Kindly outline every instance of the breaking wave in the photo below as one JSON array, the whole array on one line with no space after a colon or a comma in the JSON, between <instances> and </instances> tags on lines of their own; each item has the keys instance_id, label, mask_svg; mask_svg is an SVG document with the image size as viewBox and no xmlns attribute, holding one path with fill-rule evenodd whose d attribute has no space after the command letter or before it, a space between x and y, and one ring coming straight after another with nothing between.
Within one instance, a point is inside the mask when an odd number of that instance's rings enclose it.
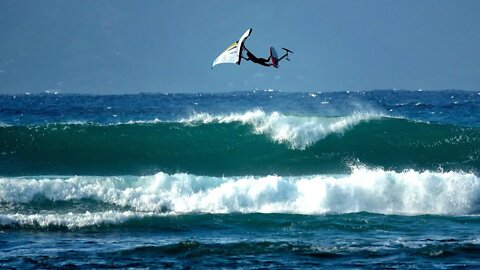
<instances>
[{"instance_id":1,"label":"breaking wave","mask_svg":"<svg viewBox=\"0 0 480 270\"><path fill-rule=\"evenodd\" d=\"M457 215L478 214L480 201L480 179L474 174L458 172L405 171L400 173L378 169L354 168L352 173L347 175L323 175L284 177L273 175L262 177L247 176L237 177L209 177L180 173L171 175L163 173L143 177L125 176L110 177L90 176L22 178L0 178L0 203L4 209L0 215L0 223L4 226L13 225L82 227L106 223L118 224L132 219L175 214L210 213L280 213L314 215L365 212L384 214L415 215L423 214L446 215ZM95 201L89 206L79 207L79 204L88 204L88 200ZM39 214L39 199L42 210Z\"/></svg>"},{"instance_id":2,"label":"breaking wave","mask_svg":"<svg viewBox=\"0 0 480 270\"><path fill-rule=\"evenodd\" d=\"M216 176L225 175L267 175L271 174L290 175L330 173L349 173L351 165L364 164L370 167L381 167L388 170L402 171L406 169L425 170L459 170L476 172L480 166L480 129L441 124L433 124L371 114L356 114L340 117L329 117L284 115L278 112L266 113L260 110L255 110L240 114L219 115L197 114L177 122L164 122L160 121L110 125L86 124L53 124L41 126L0 126L0 175L18 176L27 175L150 175L161 171L167 173L185 172L191 174Z\"/></svg>"},{"instance_id":3,"label":"breaking wave","mask_svg":"<svg viewBox=\"0 0 480 270\"><path fill-rule=\"evenodd\" d=\"M341 134L361 122L373 119L379 119L383 115L370 113L356 113L350 116L338 117L299 116L291 115L285 115L278 112L266 113L260 109L256 109L242 114L236 113L225 115L212 115L205 113L196 114L179 122L191 124L232 123L239 122L239 123L252 125L255 133L268 135L274 142L287 143L291 148L304 150L304 149L334 133Z\"/></svg>"}]
</instances>

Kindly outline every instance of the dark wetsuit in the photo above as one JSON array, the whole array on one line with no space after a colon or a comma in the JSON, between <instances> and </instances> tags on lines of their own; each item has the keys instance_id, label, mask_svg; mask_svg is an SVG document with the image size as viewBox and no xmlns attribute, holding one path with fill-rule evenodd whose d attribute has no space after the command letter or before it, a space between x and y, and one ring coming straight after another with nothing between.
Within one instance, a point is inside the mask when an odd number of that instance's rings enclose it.
<instances>
[{"instance_id":1,"label":"dark wetsuit","mask_svg":"<svg viewBox=\"0 0 480 270\"><path fill-rule=\"evenodd\" d=\"M247 53L247 57L249 58L243 58L247 60L247 61L251 61L258 64L265 66L271 66L270 59L260 58L258 58L245 48Z\"/></svg>"}]
</instances>

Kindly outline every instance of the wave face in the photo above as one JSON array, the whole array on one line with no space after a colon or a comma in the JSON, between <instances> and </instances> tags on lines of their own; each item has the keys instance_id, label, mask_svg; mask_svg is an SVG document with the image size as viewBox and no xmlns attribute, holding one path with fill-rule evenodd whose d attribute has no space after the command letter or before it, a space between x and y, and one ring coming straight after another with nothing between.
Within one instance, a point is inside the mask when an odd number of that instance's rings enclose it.
<instances>
[{"instance_id":1,"label":"wave face","mask_svg":"<svg viewBox=\"0 0 480 270\"><path fill-rule=\"evenodd\" d=\"M55 226L80 227L104 224L120 224L130 220L161 216L166 214L223 213L339 214L363 212L386 214L416 215L421 214L451 215L480 214L480 179L473 174L467 173L445 172L444 173L407 171L400 173L390 171L355 168L350 175L322 175L287 177L275 176L255 177L251 176L235 177L210 177L185 174L172 174L158 173L152 176L96 177L80 176L65 178L0 178L0 204L4 210L0 216L1 226Z\"/></svg>"},{"instance_id":2,"label":"wave face","mask_svg":"<svg viewBox=\"0 0 480 270\"><path fill-rule=\"evenodd\" d=\"M142 175L153 174L160 171L168 173L184 172L200 175L266 175L270 174L295 175L326 173L345 173L350 171L350 166L358 164L398 171L406 169L427 170L458 170L479 172L480 164L480 129L472 127L460 127L447 124L433 124L383 116L376 114L357 114L341 117L325 117L284 115L277 112L269 113L259 110L254 110L241 114L215 115L207 114L197 114L176 122L146 121L107 125L93 124L55 124L35 126L0 126L0 175L20 176L25 175Z\"/></svg>"}]
</instances>

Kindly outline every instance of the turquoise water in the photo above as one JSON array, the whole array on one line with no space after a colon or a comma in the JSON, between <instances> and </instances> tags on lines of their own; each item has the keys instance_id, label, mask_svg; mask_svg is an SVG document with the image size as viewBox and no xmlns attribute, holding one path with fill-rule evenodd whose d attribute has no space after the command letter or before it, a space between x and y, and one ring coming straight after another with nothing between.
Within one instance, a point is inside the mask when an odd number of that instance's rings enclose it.
<instances>
[{"instance_id":1,"label":"turquoise water","mask_svg":"<svg viewBox=\"0 0 480 270\"><path fill-rule=\"evenodd\" d=\"M289 93L267 90L214 94L146 94L115 96L44 94L34 95L0 96L0 265L9 268L157 268L161 267L232 268L439 268L480 267L480 178L480 93L460 91L385 91L313 93Z\"/></svg>"}]
</instances>

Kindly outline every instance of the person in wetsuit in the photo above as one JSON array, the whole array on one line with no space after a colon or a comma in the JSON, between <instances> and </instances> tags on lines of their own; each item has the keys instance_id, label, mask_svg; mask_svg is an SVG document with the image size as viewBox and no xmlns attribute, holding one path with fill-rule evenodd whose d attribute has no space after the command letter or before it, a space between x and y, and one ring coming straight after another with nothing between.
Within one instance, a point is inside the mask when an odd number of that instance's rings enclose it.
<instances>
[{"instance_id":1,"label":"person in wetsuit","mask_svg":"<svg viewBox=\"0 0 480 270\"><path fill-rule=\"evenodd\" d=\"M242 58L248 61L251 61L258 64L265 66L269 66L273 65L270 62L270 57L267 59L263 58L259 58L254 55L244 46L243 45L243 49L245 49L247 53L247 58L243 57L243 55L242 54Z\"/></svg>"}]
</instances>

